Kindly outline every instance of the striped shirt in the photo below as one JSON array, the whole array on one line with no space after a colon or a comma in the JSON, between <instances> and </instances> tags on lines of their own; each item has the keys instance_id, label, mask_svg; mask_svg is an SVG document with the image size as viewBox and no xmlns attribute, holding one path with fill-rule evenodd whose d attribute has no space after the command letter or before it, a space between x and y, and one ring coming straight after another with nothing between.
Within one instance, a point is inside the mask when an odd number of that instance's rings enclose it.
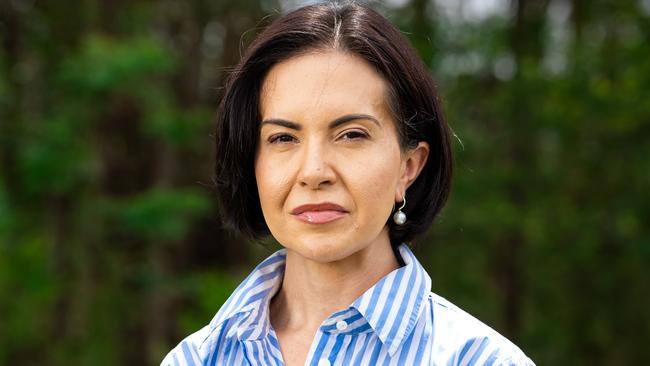
<instances>
[{"instance_id":1,"label":"striped shirt","mask_svg":"<svg viewBox=\"0 0 650 366\"><path fill-rule=\"evenodd\" d=\"M518 347L489 327L443 298L431 292L431 279L406 245L402 244L398 249L405 265L391 272L366 291L348 307L329 316L318 329L309 351L305 365L323 366L342 365L535 365ZM283 365L279 344L269 318L269 302L282 284L286 255L284 248L263 261L237 288L208 325L186 338L166 356L161 365Z\"/></svg>"}]
</instances>

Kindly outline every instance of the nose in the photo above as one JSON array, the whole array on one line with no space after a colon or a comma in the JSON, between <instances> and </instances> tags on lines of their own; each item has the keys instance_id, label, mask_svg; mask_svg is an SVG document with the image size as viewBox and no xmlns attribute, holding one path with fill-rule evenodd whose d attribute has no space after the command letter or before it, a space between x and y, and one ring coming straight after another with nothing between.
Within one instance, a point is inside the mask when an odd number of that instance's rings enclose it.
<instances>
[{"instance_id":1,"label":"nose","mask_svg":"<svg viewBox=\"0 0 650 366\"><path fill-rule=\"evenodd\" d=\"M304 147L302 162L298 176L298 182L301 186L313 189L320 189L325 186L334 184L336 180L336 175L328 159L327 149L319 143L312 143Z\"/></svg>"}]
</instances>

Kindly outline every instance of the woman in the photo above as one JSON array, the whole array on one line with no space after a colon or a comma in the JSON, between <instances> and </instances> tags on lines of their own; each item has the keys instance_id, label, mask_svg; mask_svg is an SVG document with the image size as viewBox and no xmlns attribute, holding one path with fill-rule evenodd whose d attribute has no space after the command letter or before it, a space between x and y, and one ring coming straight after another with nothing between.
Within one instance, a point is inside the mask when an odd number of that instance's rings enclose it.
<instances>
[{"instance_id":1,"label":"woman","mask_svg":"<svg viewBox=\"0 0 650 366\"><path fill-rule=\"evenodd\" d=\"M285 248L263 261L235 291L208 325L184 340L164 359L163 365L400 365L463 364L528 365L533 363L512 343L479 321L432 292L430 278L405 244L428 228L448 197L451 175L450 137L427 69L406 40L386 19L362 5L327 3L303 7L273 22L251 45L227 83L218 116L216 178L225 222L238 232L256 238L270 234Z\"/></svg>"}]
</instances>

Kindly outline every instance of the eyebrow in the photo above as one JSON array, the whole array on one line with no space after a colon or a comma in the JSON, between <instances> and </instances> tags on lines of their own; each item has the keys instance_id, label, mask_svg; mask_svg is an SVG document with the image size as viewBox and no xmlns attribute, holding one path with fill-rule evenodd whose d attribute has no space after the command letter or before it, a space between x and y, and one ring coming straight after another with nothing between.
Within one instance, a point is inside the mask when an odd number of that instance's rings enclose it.
<instances>
[{"instance_id":1,"label":"eyebrow","mask_svg":"<svg viewBox=\"0 0 650 366\"><path fill-rule=\"evenodd\" d=\"M355 120L364 119L369 120L380 126L380 124L378 120L372 116L365 114L348 114L350 115L345 115L338 118L329 123L328 128L333 129L348 122ZM277 118L271 118L273 119L268 119L261 122L260 128L265 124L273 124L281 126L298 131L302 129L302 125L298 123L290 121L285 119Z\"/></svg>"}]
</instances>

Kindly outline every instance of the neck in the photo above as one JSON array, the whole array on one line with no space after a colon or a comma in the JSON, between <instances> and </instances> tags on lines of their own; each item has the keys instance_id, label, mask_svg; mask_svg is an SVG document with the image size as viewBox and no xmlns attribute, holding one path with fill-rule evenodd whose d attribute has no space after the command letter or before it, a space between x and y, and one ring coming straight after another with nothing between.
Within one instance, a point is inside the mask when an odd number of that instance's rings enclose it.
<instances>
[{"instance_id":1,"label":"neck","mask_svg":"<svg viewBox=\"0 0 650 366\"><path fill-rule=\"evenodd\" d=\"M341 260L325 263L316 262L308 259L291 250L287 250L286 266L282 286L271 302L271 319L275 329L291 330L306 329L315 329L319 327L323 320L335 312L346 308L369 288L386 275L399 267L386 233L379 238L376 242L353 254Z\"/></svg>"}]
</instances>

